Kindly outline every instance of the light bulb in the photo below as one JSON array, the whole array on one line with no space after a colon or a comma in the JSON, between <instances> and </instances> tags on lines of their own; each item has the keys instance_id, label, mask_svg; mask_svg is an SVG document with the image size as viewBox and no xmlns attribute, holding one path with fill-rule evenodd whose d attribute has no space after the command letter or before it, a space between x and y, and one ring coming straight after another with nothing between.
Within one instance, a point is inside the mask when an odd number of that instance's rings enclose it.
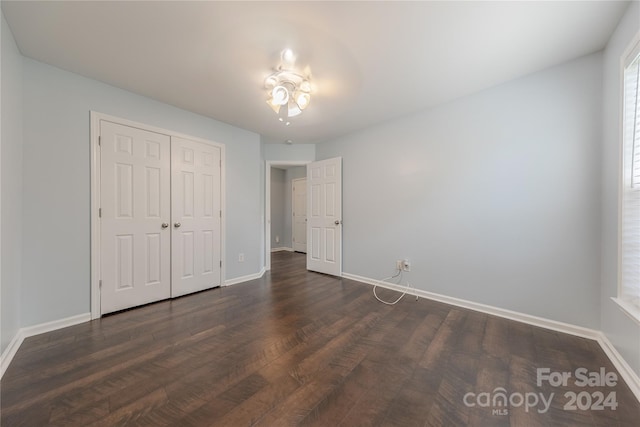
<instances>
[{"instance_id":1,"label":"light bulb","mask_svg":"<svg viewBox=\"0 0 640 427\"><path fill-rule=\"evenodd\" d=\"M294 55L292 50L290 49L285 49L282 53L282 60L288 63L293 63L295 59L295 55Z\"/></svg>"}]
</instances>

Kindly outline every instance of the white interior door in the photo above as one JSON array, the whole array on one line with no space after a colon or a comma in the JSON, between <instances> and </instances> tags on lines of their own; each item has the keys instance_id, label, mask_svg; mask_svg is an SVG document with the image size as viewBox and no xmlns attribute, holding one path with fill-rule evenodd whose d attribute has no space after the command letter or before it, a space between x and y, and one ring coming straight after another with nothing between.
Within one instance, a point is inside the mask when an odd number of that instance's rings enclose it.
<instances>
[{"instance_id":1,"label":"white interior door","mask_svg":"<svg viewBox=\"0 0 640 427\"><path fill-rule=\"evenodd\" d=\"M307 182L306 178L301 178L292 180L293 218L293 231L292 235L293 245L293 250L297 252L307 253Z\"/></svg>"},{"instance_id":2,"label":"white interior door","mask_svg":"<svg viewBox=\"0 0 640 427\"><path fill-rule=\"evenodd\" d=\"M342 275L342 204L342 181L341 177L342 165L341 157L311 163L307 165L308 194L307 211L308 224L307 229L307 269L319 272L338 276Z\"/></svg>"},{"instance_id":3,"label":"white interior door","mask_svg":"<svg viewBox=\"0 0 640 427\"><path fill-rule=\"evenodd\" d=\"M101 176L100 183L101 205L101 314L107 313L168 298L170 294L171 281L170 272L170 197L170 140L168 136L102 120L100 126L101 155L100 160Z\"/></svg>"},{"instance_id":4,"label":"white interior door","mask_svg":"<svg viewBox=\"0 0 640 427\"><path fill-rule=\"evenodd\" d=\"M171 296L174 297L222 285L221 284L221 152L219 147L172 136L171 141L172 175L172 271L172 285Z\"/></svg>"}]
</instances>

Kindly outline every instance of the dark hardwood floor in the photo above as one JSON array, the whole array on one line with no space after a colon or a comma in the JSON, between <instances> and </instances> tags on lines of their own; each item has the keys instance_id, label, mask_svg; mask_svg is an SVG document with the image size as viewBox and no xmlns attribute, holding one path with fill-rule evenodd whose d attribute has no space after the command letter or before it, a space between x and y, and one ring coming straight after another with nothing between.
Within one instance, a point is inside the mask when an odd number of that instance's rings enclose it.
<instances>
[{"instance_id":1,"label":"dark hardwood floor","mask_svg":"<svg viewBox=\"0 0 640 427\"><path fill-rule=\"evenodd\" d=\"M272 271L259 280L153 304L86 323L26 339L0 383L1 426L103 426L126 425L155 426L284 426L303 425L326 426L456 426L460 425L487 426L638 426L640 405L596 342L488 315L409 296L393 307L376 302L368 285L305 271L303 255L280 252L273 255ZM601 368L618 376L617 386L577 386L576 368L599 373ZM572 373L566 386L537 385L537 369ZM569 410L571 396L577 395L576 410ZM511 401L510 406L500 406L502 395ZM390 299L397 294L382 289L381 294ZM603 410L591 407L601 400Z\"/></svg>"}]
</instances>

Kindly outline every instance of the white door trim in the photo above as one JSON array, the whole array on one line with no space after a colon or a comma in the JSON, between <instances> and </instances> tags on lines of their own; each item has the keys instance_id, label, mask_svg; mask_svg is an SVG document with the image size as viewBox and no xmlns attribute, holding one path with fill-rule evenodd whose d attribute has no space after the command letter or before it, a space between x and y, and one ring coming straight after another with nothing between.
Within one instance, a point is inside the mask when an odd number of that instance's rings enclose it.
<instances>
[{"instance_id":1,"label":"white door trim","mask_svg":"<svg viewBox=\"0 0 640 427\"><path fill-rule=\"evenodd\" d=\"M91 249L90 260L91 264L90 281L91 320L101 317L99 283L101 277L100 266L101 255L100 250L100 219L99 215L100 203L100 150L99 146L100 126L100 121L104 120L123 125L167 135L173 137L182 138L215 146L220 148L221 160L221 208L222 212L221 227L221 255L222 259L221 278L221 283L224 283L226 266L225 253L226 206L225 202L226 180L226 170L225 145L220 143L129 120L93 111L90 111L90 180L91 202L90 210L91 238L90 245Z\"/></svg>"},{"instance_id":2,"label":"white door trim","mask_svg":"<svg viewBox=\"0 0 640 427\"><path fill-rule=\"evenodd\" d=\"M313 161L309 160L304 160L282 161L272 160L274 161L265 161L265 212L264 216L265 220L264 224L265 226L265 270L268 271L271 269L271 202L271 168L274 166L305 166Z\"/></svg>"}]
</instances>

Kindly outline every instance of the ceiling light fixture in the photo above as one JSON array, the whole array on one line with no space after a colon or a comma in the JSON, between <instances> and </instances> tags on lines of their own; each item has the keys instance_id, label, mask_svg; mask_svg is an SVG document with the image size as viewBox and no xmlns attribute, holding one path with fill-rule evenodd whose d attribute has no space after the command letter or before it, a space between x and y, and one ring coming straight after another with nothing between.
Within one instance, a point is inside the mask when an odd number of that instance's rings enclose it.
<instances>
[{"instance_id":1,"label":"ceiling light fixture","mask_svg":"<svg viewBox=\"0 0 640 427\"><path fill-rule=\"evenodd\" d=\"M268 96L267 103L274 111L279 116L279 120L289 126L289 118L300 115L305 108L309 105L311 97L311 84L308 76L304 76L294 70L294 64L295 56L290 49L285 49L281 55L282 61L277 70L266 78L264 84L268 92Z\"/></svg>"}]
</instances>

